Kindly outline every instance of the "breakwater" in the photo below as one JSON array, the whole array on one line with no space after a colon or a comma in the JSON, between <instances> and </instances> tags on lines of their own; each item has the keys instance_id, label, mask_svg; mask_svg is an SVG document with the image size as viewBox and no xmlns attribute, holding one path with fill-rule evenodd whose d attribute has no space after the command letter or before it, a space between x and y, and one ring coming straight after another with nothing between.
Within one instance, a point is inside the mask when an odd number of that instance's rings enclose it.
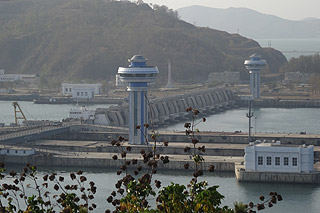
<instances>
[{"instance_id":1,"label":"breakwater","mask_svg":"<svg viewBox=\"0 0 320 213\"><path fill-rule=\"evenodd\" d=\"M183 120L190 119L190 115L184 110L189 107L197 108L199 111L205 115L211 114L226 110L234 107L235 105L236 97L232 91L228 89L222 88L216 88L203 91L195 92L189 94L181 95L174 96L149 100L149 120L156 126L163 126L179 122ZM119 107L111 107L108 109L97 109L95 117L95 124L107 124L113 126L127 126L129 121L129 114L128 103L122 105Z\"/></svg>"}]
</instances>

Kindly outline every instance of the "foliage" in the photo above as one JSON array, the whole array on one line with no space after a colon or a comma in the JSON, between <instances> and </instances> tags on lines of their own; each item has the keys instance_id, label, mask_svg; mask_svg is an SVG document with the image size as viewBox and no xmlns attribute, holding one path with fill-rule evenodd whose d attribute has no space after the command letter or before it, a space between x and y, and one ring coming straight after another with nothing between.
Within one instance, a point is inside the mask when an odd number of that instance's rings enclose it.
<instances>
[{"instance_id":1,"label":"foliage","mask_svg":"<svg viewBox=\"0 0 320 213\"><path fill-rule=\"evenodd\" d=\"M309 73L320 74L320 55L318 54L314 54L316 55L306 55L308 56L303 55L298 58L291 58L289 62L281 68L281 72L296 72Z\"/></svg>"},{"instance_id":2,"label":"foliage","mask_svg":"<svg viewBox=\"0 0 320 213\"><path fill-rule=\"evenodd\" d=\"M77 173L70 173L70 179L76 183L73 185L63 185L64 181L64 177L60 176L58 177L56 173L46 174L42 177L42 182L37 173L37 168L28 164L19 175L14 171L10 172L10 177L14 179L12 184L3 183L0 192L0 196L1 200L0 205L1 212L22 212L51 213L59 210L62 212L76 212L81 213L90 211L96 208L96 204L90 202L93 200L97 189L94 182L86 183L88 179L84 176L82 171L78 171ZM6 207L2 201L3 198L7 200L8 205ZM1 172L4 172L4 164L1 162ZM4 178L4 173L1 173L1 178ZM52 193L53 190L57 193Z\"/></svg>"},{"instance_id":3,"label":"foliage","mask_svg":"<svg viewBox=\"0 0 320 213\"><path fill-rule=\"evenodd\" d=\"M320 72L319 74L315 74L311 76L310 81L311 88L313 93L315 94L319 94L320 90Z\"/></svg>"}]
</instances>

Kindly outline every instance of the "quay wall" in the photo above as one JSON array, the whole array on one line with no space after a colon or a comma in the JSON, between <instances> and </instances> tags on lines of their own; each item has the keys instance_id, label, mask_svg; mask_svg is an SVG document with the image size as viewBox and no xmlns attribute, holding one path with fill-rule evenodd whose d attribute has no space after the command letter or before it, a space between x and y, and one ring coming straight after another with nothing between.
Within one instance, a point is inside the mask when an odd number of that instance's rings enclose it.
<instances>
[{"instance_id":1,"label":"quay wall","mask_svg":"<svg viewBox=\"0 0 320 213\"><path fill-rule=\"evenodd\" d=\"M235 171L236 179L240 182L269 182L276 183L274 182L283 183L304 183L302 184L309 183L320 183L320 172L304 173L292 173L270 172L248 172L242 169L237 164L235 167Z\"/></svg>"},{"instance_id":2,"label":"quay wall","mask_svg":"<svg viewBox=\"0 0 320 213\"><path fill-rule=\"evenodd\" d=\"M32 165L43 166L57 166L80 167L85 168L83 167L92 168L119 168L122 162L113 160L111 157L107 158L83 158L63 156L46 155L40 156L42 155L24 156L12 156L0 155L0 160L6 164L16 164L25 165L28 163ZM203 170L207 170L211 165L215 165L215 171L234 172L235 168L235 162L209 162L205 161L203 165ZM185 170L183 166L187 163L192 161L176 160L172 160L171 158L169 163L165 165L161 163L158 165L158 169L169 170ZM140 162L138 162L138 166L143 164Z\"/></svg>"},{"instance_id":3,"label":"quay wall","mask_svg":"<svg viewBox=\"0 0 320 213\"><path fill-rule=\"evenodd\" d=\"M107 141L116 140L120 136L128 138L128 134L123 131L119 131L97 132L89 128L85 128L84 127L85 131L70 130L70 132L60 134L45 138L45 139L62 140L78 140L82 141L86 140L95 141ZM282 144L303 145L303 144L310 145L320 146L320 135L310 135L301 134L303 135L293 134L273 134L256 134L252 136L252 140L280 140ZM227 133L203 132L197 134L197 137L201 143L213 143L236 144L248 144L248 137L246 133L239 134L237 133ZM159 135L158 141L178 142L190 142L184 132L169 132L159 132L160 136Z\"/></svg>"},{"instance_id":4,"label":"quay wall","mask_svg":"<svg viewBox=\"0 0 320 213\"><path fill-rule=\"evenodd\" d=\"M117 153L119 152L118 148L108 143L102 146L70 146L62 145L64 146L54 145L37 145L36 147L43 151L50 150L70 152L94 152L107 153L105 154L112 153ZM244 157L244 149L224 148L210 148L206 147L205 152L202 153L203 156L223 156ZM184 147L175 146L174 143L169 145L169 147L159 147L157 152L160 154L173 155L187 155L189 154L184 152ZM130 153L140 154L141 149L146 149L146 146L142 145L130 145L131 149ZM200 144L201 147L204 144ZM187 142L186 146L189 145Z\"/></svg>"}]
</instances>

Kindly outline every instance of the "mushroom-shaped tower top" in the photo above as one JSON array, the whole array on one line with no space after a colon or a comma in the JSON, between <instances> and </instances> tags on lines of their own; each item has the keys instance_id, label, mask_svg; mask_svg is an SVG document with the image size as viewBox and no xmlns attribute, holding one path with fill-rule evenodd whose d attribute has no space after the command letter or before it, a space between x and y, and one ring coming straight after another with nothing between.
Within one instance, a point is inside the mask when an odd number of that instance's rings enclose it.
<instances>
[{"instance_id":1,"label":"mushroom-shaped tower top","mask_svg":"<svg viewBox=\"0 0 320 213\"><path fill-rule=\"evenodd\" d=\"M147 59L146 59L141 55L135 55L130 59L127 60L131 63L129 66L130 67L145 67L146 65Z\"/></svg>"},{"instance_id":2,"label":"mushroom-shaped tower top","mask_svg":"<svg viewBox=\"0 0 320 213\"><path fill-rule=\"evenodd\" d=\"M250 56L250 60L245 60L244 65L245 63L246 69L248 69L250 71L259 71L267 64L266 61L267 60L261 60L261 56L255 53L256 54L254 54Z\"/></svg>"},{"instance_id":3,"label":"mushroom-shaped tower top","mask_svg":"<svg viewBox=\"0 0 320 213\"><path fill-rule=\"evenodd\" d=\"M156 76L159 72L157 67L151 66L147 66L146 62L147 60L141 55L135 55L130 59L128 60L130 63L129 67L119 67L118 72L120 76L120 80L123 82L131 83L138 82L142 82L149 83L154 81Z\"/></svg>"}]
</instances>

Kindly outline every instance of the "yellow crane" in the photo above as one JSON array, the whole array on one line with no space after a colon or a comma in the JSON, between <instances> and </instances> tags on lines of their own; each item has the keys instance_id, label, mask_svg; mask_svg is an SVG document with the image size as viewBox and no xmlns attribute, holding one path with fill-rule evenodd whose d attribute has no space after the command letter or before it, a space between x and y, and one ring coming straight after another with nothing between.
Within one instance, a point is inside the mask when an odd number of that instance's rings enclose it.
<instances>
[{"instance_id":1,"label":"yellow crane","mask_svg":"<svg viewBox=\"0 0 320 213\"><path fill-rule=\"evenodd\" d=\"M17 103L19 102L13 102L12 104L14 108L15 124L18 125L18 120L27 120L19 104Z\"/></svg>"}]
</instances>

